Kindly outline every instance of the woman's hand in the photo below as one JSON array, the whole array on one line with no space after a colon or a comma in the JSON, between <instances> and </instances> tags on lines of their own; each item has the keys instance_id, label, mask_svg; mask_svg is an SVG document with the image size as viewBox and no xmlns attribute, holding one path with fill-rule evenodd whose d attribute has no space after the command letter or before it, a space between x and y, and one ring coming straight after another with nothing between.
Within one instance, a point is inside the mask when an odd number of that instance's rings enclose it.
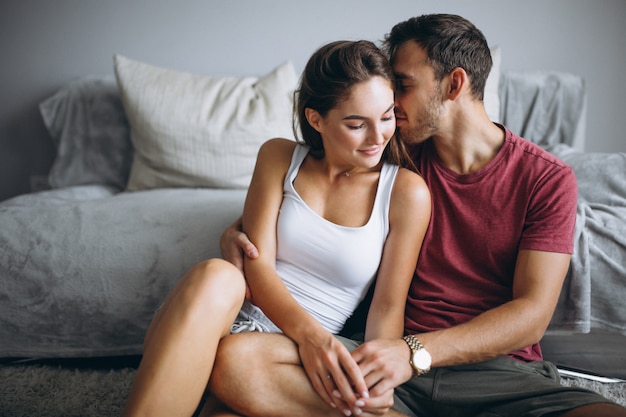
<instances>
[{"instance_id":1,"label":"woman's hand","mask_svg":"<svg viewBox=\"0 0 626 417\"><path fill-rule=\"evenodd\" d=\"M332 334L324 332L317 335L313 335L305 341L298 343L299 354L304 368L315 390L325 402L338 409L347 415L351 413L356 415L361 414L360 408L366 404L361 400L369 397L367 386L358 365L349 352Z\"/></svg>"}]
</instances>

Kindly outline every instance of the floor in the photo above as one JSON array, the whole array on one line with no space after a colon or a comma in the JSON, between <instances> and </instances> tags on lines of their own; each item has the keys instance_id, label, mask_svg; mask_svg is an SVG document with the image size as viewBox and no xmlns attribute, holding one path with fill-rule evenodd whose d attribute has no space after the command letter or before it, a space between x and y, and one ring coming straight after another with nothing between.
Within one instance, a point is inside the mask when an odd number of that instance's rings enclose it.
<instances>
[{"instance_id":1,"label":"floor","mask_svg":"<svg viewBox=\"0 0 626 417\"><path fill-rule=\"evenodd\" d=\"M626 380L626 336L624 335L595 330L588 334L576 334L564 336L551 335L547 336L541 341L541 345L545 359L550 361L562 368L587 372L598 375L622 379Z\"/></svg>"}]
</instances>

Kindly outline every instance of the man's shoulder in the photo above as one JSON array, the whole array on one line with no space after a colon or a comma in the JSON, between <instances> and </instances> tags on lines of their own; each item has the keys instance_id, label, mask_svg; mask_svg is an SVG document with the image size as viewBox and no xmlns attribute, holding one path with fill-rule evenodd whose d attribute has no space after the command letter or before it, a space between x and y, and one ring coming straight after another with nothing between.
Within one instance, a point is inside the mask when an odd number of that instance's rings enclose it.
<instances>
[{"instance_id":1,"label":"man's shoulder","mask_svg":"<svg viewBox=\"0 0 626 417\"><path fill-rule=\"evenodd\" d=\"M524 160L527 163L533 163L548 167L553 166L554 168L572 170L569 166L559 158L532 141L522 137L506 129L506 139L510 144L517 157Z\"/></svg>"},{"instance_id":2,"label":"man's shoulder","mask_svg":"<svg viewBox=\"0 0 626 417\"><path fill-rule=\"evenodd\" d=\"M554 191L559 190L566 193L576 193L577 185L576 177L572 168L558 157L550 153L538 145L526 139L512 133L506 137L510 144L509 163L515 173L514 177L520 182L523 178L529 185L533 184L533 189L546 187Z\"/></svg>"}]
</instances>

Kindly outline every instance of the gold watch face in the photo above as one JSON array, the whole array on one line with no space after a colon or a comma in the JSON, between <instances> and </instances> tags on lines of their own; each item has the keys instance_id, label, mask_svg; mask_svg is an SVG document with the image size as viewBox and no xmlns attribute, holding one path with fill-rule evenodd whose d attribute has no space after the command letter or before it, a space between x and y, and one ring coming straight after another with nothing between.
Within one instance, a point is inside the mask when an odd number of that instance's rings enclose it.
<instances>
[{"instance_id":1,"label":"gold watch face","mask_svg":"<svg viewBox=\"0 0 626 417\"><path fill-rule=\"evenodd\" d=\"M429 353L423 348L422 348L415 351L412 358L412 362L415 368L423 372L427 372L430 368L431 364L431 357Z\"/></svg>"}]
</instances>

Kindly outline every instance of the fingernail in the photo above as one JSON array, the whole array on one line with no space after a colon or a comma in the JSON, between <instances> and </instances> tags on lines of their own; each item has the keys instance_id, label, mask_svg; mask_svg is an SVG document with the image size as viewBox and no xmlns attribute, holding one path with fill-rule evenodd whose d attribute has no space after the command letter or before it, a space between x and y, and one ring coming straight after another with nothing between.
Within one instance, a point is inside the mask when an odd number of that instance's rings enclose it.
<instances>
[{"instance_id":1,"label":"fingernail","mask_svg":"<svg viewBox=\"0 0 626 417\"><path fill-rule=\"evenodd\" d=\"M334 390L332 394L337 398L342 398L342 397L341 393L337 390Z\"/></svg>"},{"instance_id":2,"label":"fingernail","mask_svg":"<svg viewBox=\"0 0 626 417\"><path fill-rule=\"evenodd\" d=\"M352 415L351 411L346 409L345 411L344 409L344 413L346 416L350 416Z\"/></svg>"},{"instance_id":3,"label":"fingernail","mask_svg":"<svg viewBox=\"0 0 626 417\"><path fill-rule=\"evenodd\" d=\"M358 400L355 402L355 406L358 407L363 407L365 406L365 402L361 400ZM360 414L359 412L358 414Z\"/></svg>"},{"instance_id":4,"label":"fingernail","mask_svg":"<svg viewBox=\"0 0 626 417\"><path fill-rule=\"evenodd\" d=\"M364 398L369 398L369 393L368 391L364 391L361 393L361 397Z\"/></svg>"},{"instance_id":5,"label":"fingernail","mask_svg":"<svg viewBox=\"0 0 626 417\"><path fill-rule=\"evenodd\" d=\"M354 408L356 409L354 410L356 415L360 415L362 414L362 410L358 408Z\"/></svg>"}]
</instances>

